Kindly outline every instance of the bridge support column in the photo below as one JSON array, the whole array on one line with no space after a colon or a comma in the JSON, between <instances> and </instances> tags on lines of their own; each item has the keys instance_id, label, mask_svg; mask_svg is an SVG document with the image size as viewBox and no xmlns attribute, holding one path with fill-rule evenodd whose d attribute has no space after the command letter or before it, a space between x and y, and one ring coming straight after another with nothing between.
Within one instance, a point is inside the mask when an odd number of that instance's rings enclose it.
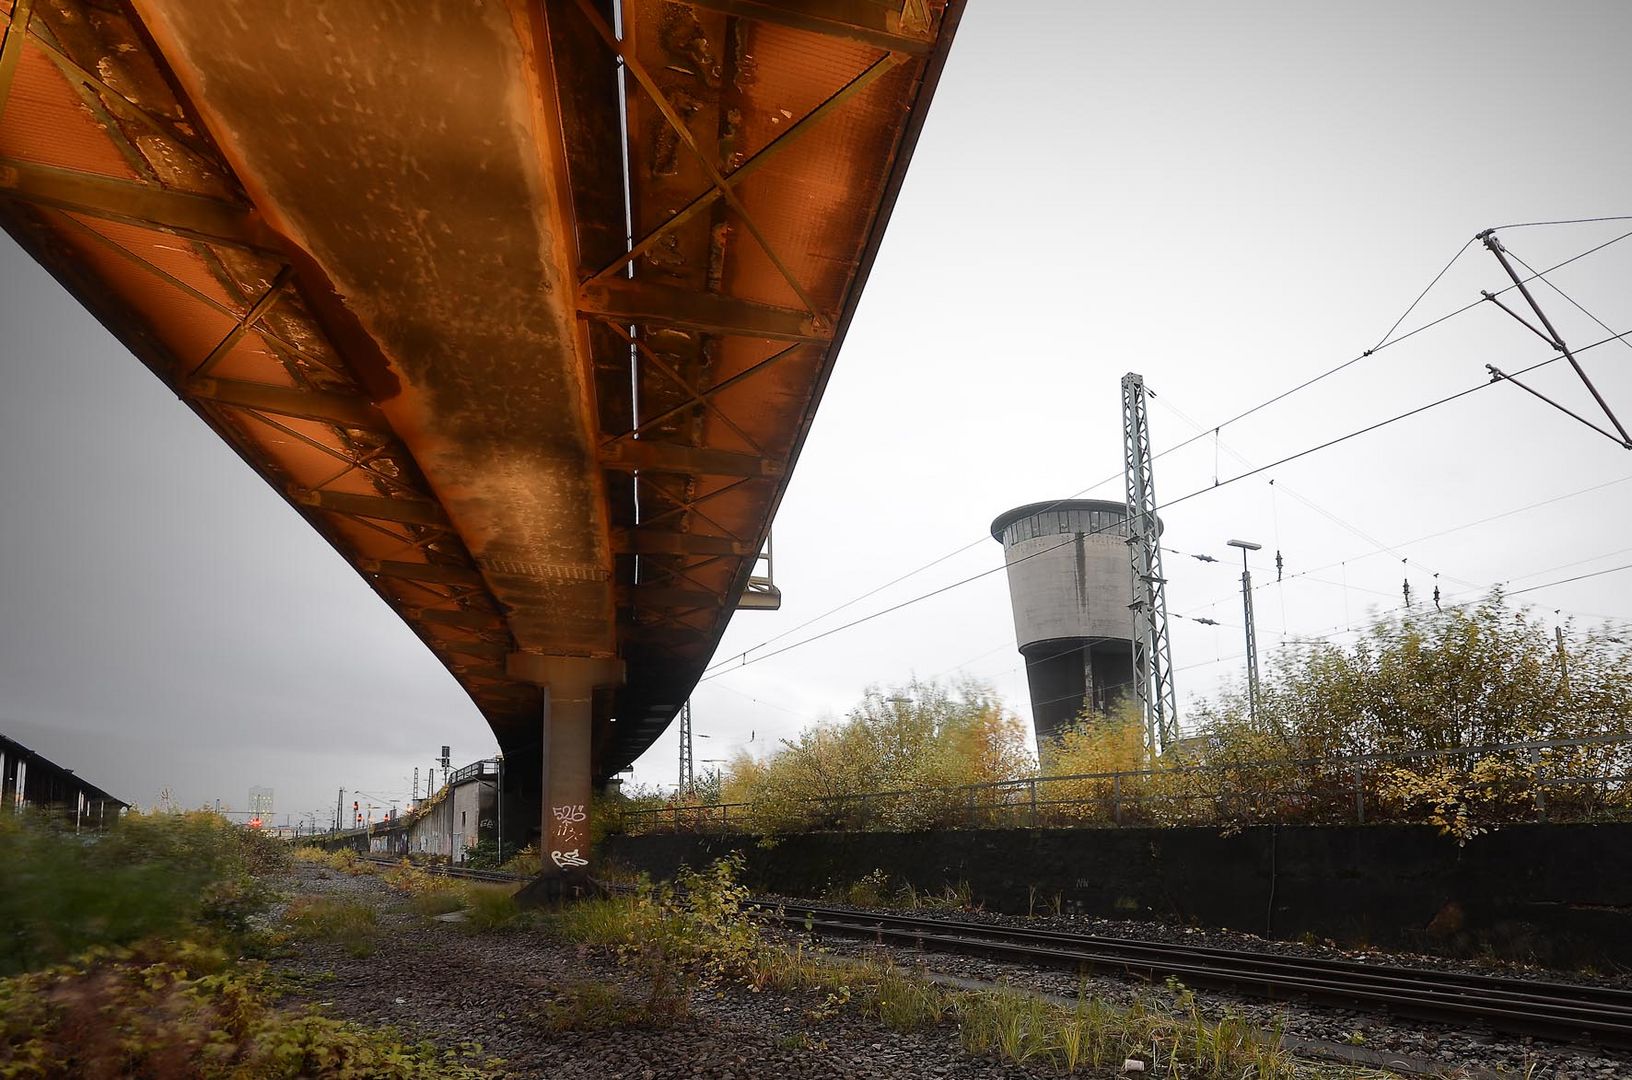
<instances>
[{"instance_id":1,"label":"bridge support column","mask_svg":"<svg viewBox=\"0 0 1632 1080\"><path fill-rule=\"evenodd\" d=\"M543 783L541 877L524 891L529 900L550 902L582 895L588 882L591 857L588 818L592 788L593 692L597 688L622 682L623 662L613 659L511 654L507 667L512 677L525 679L544 688L541 730Z\"/></svg>"}]
</instances>

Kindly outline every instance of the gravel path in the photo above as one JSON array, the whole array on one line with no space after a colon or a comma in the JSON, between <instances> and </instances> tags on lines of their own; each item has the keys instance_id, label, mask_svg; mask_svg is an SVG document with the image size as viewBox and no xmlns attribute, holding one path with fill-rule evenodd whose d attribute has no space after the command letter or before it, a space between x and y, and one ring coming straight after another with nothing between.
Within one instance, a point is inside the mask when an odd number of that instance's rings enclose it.
<instances>
[{"instance_id":1,"label":"gravel path","mask_svg":"<svg viewBox=\"0 0 1632 1080\"><path fill-rule=\"evenodd\" d=\"M662 1030L626 1029L595 1033L551 1031L538 1017L566 984L591 979L620 982L634 999L638 994L615 965L591 949L561 945L532 930L472 935L453 924L425 920L404 910L399 897L374 875L352 876L302 864L289 884L296 892L340 896L373 904L379 913L378 947L370 957L353 957L337 944L302 942L273 966L296 982L295 999L322 1005L326 1013L370 1024L395 1026L413 1038L429 1038L445 1046L479 1042L485 1053L504 1059L507 1076L568 1080L691 1078L714 1080L853 1078L860 1080L1019 1078L1037 1075L1020 1068L966 1056L950 1028L901 1036L849 1010L834 1018L811 1022L804 1011L820 1001L807 996L736 991L692 998L692 1019Z\"/></svg>"}]
</instances>

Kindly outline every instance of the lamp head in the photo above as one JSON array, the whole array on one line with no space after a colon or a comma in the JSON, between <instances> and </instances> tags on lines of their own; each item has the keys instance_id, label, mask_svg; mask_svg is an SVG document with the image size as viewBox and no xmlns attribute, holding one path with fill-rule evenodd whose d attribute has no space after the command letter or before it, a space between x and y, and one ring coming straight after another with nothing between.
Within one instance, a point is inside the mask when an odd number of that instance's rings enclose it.
<instances>
[{"instance_id":1,"label":"lamp head","mask_svg":"<svg viewBox=\"0 0 1632 1080\"><path fill-rule=\"evenodd\" d=\"M1232 539L1227 542L1228 546L1240 548L1246 551L1252 551L1261 550L1262 545L1254 542L1236 539Z\"/></svg>"}]
</instances>

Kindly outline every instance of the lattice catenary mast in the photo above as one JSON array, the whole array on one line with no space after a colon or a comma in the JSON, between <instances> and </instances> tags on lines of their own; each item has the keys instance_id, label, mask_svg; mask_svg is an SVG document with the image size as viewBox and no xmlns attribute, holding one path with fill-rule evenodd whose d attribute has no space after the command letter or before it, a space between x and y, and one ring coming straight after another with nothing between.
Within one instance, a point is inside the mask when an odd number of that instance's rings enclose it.
<instances>
[{"instance_id":1,"label":"lattice catenary mast","mask_svg":"<svg viewBox=\"0 0 1632 1080\"><path fill-rule=\"evenodd\" d=\"M1141 374L1129 373L1122 378L1126 498L1129 516L1129 547L1132 577L1134 625L1134 688L1145 718L1148 749L1153 757L1177 740L1177 712L1160 545L1160 525L1157 513L1145 386Z\"/></svg>"},{"instance_id":2,"label":"lattice catenary mast","mask_svg":"<svg viewBox=\"0 0 1632 1080\"><path fill-rule=\"evenodd\" d=\"M689 698L682 706L679 716L680 722L678 792L683 795L694 791L692 718Z\"/></svg>"}]
</instances>

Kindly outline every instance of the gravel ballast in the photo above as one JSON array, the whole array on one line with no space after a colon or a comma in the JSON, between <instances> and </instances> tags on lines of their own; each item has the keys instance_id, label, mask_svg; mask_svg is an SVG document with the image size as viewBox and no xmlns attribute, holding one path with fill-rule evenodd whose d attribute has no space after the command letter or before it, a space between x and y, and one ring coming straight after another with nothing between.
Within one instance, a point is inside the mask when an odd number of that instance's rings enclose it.
<instances>
[{"instance_id":1,"label":"gravel ballast","mask_svg":"<svg viewBox=\"0 0 1632 1080\"><path fill-rule=\"evenodd\" d=\"M1310 1004L1286 1005L1214 990L1190 988L1202 1016L1215 1021L1229 1011L1267 1030L1278 1028L1288 1035L1317 1043L1350 1044L1399 1058L1401 1068L1433 1067L1465 1075L1503 1073L1532 1080L1605 1080L1632 1077L1632 1055L1388 1017L1378 1013ZM1328 943L1305 944L1270 940L1243 933L1065 915L1030 918L981 912L848 907L860 916L872 911L1114 937L1325 958L1596 985L1626 986L1626 976L1589 976L1514 965L1377 951L1346 951ZM1080 992L1125 1006L1140 1000L1172 1001L1174 990L1129 979L1097 975L1084 977L1034 966L828 936L821 943L839 954L891 959L897 964L953 977L1003 983L1028 991L1074 997ZM843 908L828 901L787 899L787 903Z\"/></svg>"},{"instance_id":2,"label":"gravel ballast","mask_svg":"<svg viewBox=\"0 0 1632 1080\"><path fill-rule=\"evenodd\" d=\"M337 896L375 905L380 932L373 955L357 958L335 943L299 942L274 966L296 981L298 1001L320 1005L327 1014L372 1025L395 1026L411 1039L430 1039L447 1048L477 1042L484 1054L504 1059L504 1075L569 1080L698 1078L704 1080L856 1078L863 1080L1014 1078L1038 1075L1018 1067L967 1056L952 1026L903 1036L848 1009L817 1021L807 1019L806 1010L822 1003L818 996L736 990L692 996L690 1019L662 1029L623 1028L595 1032L555 1031L539 1016L567 985L589 979L619 983L635 1001L641 992L601 950L562 944L530 929L471 935L455 923L424 919L405 910L400 896L371 874L352 875L301 865L291 886L300 893Z\"/></svg>"},{"instance_id":3,"label":"gravel ballast","mask_svg":"<svg viewBox=\"0 0 1632 1080\"><path fill-rule=\"evenodd\" d=\"M590 1031L555 1031L543 1016L569 986L590 981L619 986L627 1002L645 995L602 949L564 944L531 927L474 935L455 922L424 919L407 910L403 897L372 874L352 875L300 864L289 883L295 892L357 900L376 908L380 928L374 953L358 958L335 943L299 942L276 964L299 988L295 997L345 1019L397 1028L411 1039L429 1039L445 1047L480 1044L481 1056L502 1058L504 1075L521 1077L740 1080L751 1078L962 1078L1047 1076L1053 1073L967 1055L952 1024L912 1034L895 1033L853 1009L821 1009L823 993L752 993L739 988L693 994L689 1017L672 1026ZM1533 1080L1601 1080L1632 1076L1632 1058L1326 1007L1274 1005L1222 992L1198 990L1193 993L1202 1016L1215 1020L1227 1013L1314 1043L1358 1043L1370 1052L1396 1056L1404 1069L1438 1068L1447 1076L1482 1077L1498 1071ZM836 955L887 959L906 970L1072 998L1081 991L1117 1004L1170 1004L1176 990L1109 977L1088 978L1035 967L830 937L816 944ZM1137 928L1160 931L1148 937L1256 949L1270 943L1248 936L1081 919L984 916L983 920L1132 937ZM1334 948L1277 944L1313 955L1355 957ZM774 931L792 942L811 943L801 931ZM1489 971L1487 966L1441 961L1444 966ZM1114 1070L1077 1076L1124 1076Z\"/></svg>"}]
</instances>

